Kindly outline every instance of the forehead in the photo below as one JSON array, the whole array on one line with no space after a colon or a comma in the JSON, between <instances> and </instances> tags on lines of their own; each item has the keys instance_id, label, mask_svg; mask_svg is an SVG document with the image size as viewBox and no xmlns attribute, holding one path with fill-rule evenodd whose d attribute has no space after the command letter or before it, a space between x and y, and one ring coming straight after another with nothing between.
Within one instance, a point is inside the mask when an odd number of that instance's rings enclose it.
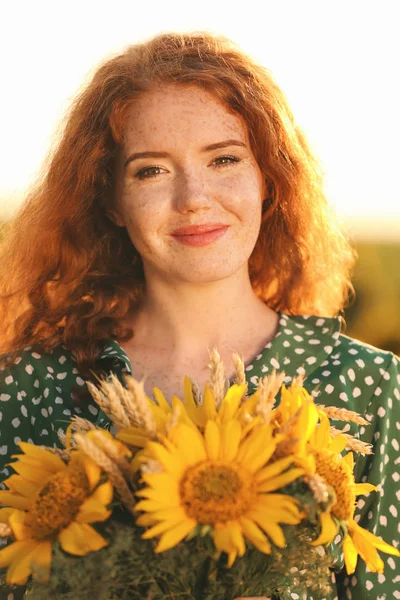
<instances>
[{"instance_id":1,"label":"forehead","mask_svg":"<svg viewBox=\"0 0 400 600\"><path fill-rule=\"evenodd\" d=\"M243 141L248 142L247 127L242 117L232 112L217 99L214 95L200 87L193 85L185 85L169 84L142 94L136 99L128 110L126 123L124 129L124 142L130 146L145 143L185 140L187 143L197 141L199 146L203 143L215 142L234 137Z\"/></svg>"}]
</instances>

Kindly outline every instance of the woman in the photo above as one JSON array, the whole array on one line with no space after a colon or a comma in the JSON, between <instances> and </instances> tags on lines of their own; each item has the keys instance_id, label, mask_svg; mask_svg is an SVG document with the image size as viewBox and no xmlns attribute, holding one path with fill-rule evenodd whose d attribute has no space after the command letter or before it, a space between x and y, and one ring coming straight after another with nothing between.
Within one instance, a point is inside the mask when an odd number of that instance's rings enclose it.
<instances>
[{"instance_id":1,"label":"woman","mask_svg":"<svg viewBox=\"0 0 400 600\"><path fill-rule=\"evenodd\" d=\"M9 229L0 260L2 348L4 363L0 392L2 416L0 451L5 465L20 439L48 445L59 444L57 432L66 428L71 415L76 412L100 425L108 424L88 394L85 383L95 374L128 373L145 380L148 395L156 384L168 395L181 395L183 375L189 374L202 385L207 378L208 349L217 346L229 375L234 372L231 356L237 350L244 356L251 392L259 377L275 368L286 372L288 383L298 372L307 376L305 387L325 403L362 412L373 425L359 429L361 440L375 443L373 457L358 457L356 479L380 485L381 494L363 498L358 504L360 524L391 542L397 527L393 467L397 444L395 402L399 399L398 362L394 354L371 347L343 335L339 316L352 290L350 275L355 255L337 225L324 197L321 171L293 117L284 96L268 73L224 38L201 34L162 34L104 63L73 105L61 139L40 179ZM333 577L334 597L364 598L366 588L376 597L390 597L395 587L394 558L387 558L384 576L370 576L360 560L355 576L349 578L341 571Z\"/></svg>"}]
</instances>

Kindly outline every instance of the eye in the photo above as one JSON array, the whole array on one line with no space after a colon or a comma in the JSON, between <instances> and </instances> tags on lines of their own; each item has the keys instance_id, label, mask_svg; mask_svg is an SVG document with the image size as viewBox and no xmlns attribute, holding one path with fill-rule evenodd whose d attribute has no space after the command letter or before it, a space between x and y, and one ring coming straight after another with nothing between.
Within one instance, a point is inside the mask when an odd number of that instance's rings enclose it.
<instances>
[{"instance_id":1,"label":"eye","mask_svg":"<svg viewBox=\"0 0 400 600\"><path fill-rule=\"evenodd\" d=\"M237 163L241 160L237 157L229 155L226 156L222 156L215 159L214 158L213 165L214 163L216 167L223 167L228 166L233 163ZM218 161L225 161L223 162L216 162Z\"/></svg>"},{"instance_id":2,"label":"eye","mask_svg":"<svg viewBox=\"0 0 400 600\"><path fill-rule=\"evenodd\" d=\"M136 173L135 177L138 179L145 179L155 177L161 173L159 171L163 170L162 169L162 168L157 166L151 166L143 169Z\"/></svg>"}]
</instances>

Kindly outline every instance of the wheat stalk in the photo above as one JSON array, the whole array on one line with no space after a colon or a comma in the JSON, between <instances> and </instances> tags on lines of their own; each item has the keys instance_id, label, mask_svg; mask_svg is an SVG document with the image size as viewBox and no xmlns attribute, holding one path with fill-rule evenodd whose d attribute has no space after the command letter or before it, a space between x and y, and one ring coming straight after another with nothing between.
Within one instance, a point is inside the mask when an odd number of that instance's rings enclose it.
<instances>
[{"instance_id":1,"label":"wheat stalk","mask_svg":"<svg viewBox=\"0 0 400 600\"><path fill-rule=\"evenodd\" d=\"M123 447L121 442L114 442L107 437L107 435L104 435L103 431L99 429L93 435L94 440L95 438L96 443L108 456L117 466L126 479L129 481L132 479L133 473L129 463L126 459L126 453L123 454L119 448ZM128 451L130 456L130 451Z\"/></svg>"},{"instance_id":2,"label":"wheat stalk","mask_svg":"<svg viewBox=\"0 0 400 600\"><path fill-rule=\"evenodd\" d=\"M0 537L8 537L12 535L12 530L10 526L5 523L0 523Z\"/></svg>"},{"instance_id":3,"label":"wheat stalk","mask_svg":"<svg viewBox=\"0 0 400 600\"><path fill-rule=\"evenodd\" d=\"M99 380L100 384L100 389L97 388L89 382L87 384L90 392L96 402L113 423L117 430L128 426L131 424L125 401L127 391L114 373L111 373L109 382L107 379Z\"/></svg>"},{"instance_id":4,"label":"wheat stalk","mask_svg":"<svg viewBox=\"0 0 400 600\"><path fill-rule=\"evenodd\" d=\"M256 414L260 415L262 421L267 424L270 423L272 410L275 404L277 394L282 385L285 375L284 371L277 375L275 369L270 375L259 379L258 382L258 387L259 395L256 406Z\"/></svg>"},{"instance_id":5,"label":"wheat stalk","mask_svg":"<svg viewBox=\"0 0 400 600\"><path fill-rule=\"evenodd\" d=\"M164 470L162 464L158 461L154 459L149 458L141 467L140 466L142 474L149 473L162 473Z\"/></svg>"},{"instance_id":6,"label":"wheat stalk","mask_svg":"<svg viewBox=\"0 0 400 600\"><path fill-rule=\"evenodd\" d=\"M144 390L144 381L139 382L130 376L126 376L125 381L130 392L130 397L132 408L136 411L134 424L146 430L150 438L156 439L157 435L157 430L155 420L148 404Z\"/></svg>"},{"instance_id":7,"label":"wheat stalk","mask_svg":"<svg viewBox=\"0 0 400 600\"><path fill-rule=\"evenodd\" d=\"M298 438L290 438L292 439L287 439L279 443L278 444L274 453L273 456L275 460L282 458L294 453L299 440Z\"/></svg>"},{"instance_id":8,"label":"wheat stalk","mask_svg":"<svg viewBox=\"0 0 400 600\"><path fill-rule=\"evenodd\" d=\"M363 455L369 455L373 453L372 448L373 448L372 444L362 441L349 434L344 433L340 430L332 426L330 428L330 432L333 437L335 437L340 434L344 435L347 440L346 448L350 449Z\"/></svg>"},{"instance_id":9,"label":"wheat stalk","mask_svg":"<svg viewBox=\"0 0 400 600\"><path fill-rule=\"evenodd\" d=\"M55 447L44 446L40 446L43 448L51 452L62 459L64 462L68 463L70 459L70 455L69 451Z\"/></svg>"},{"instance_id":10,"label":"wheat stalk","mask_svg":"<svg viewBox=\"0 0 400 600\"><path fill-rule=\"evenodd\" d=\"M367 425L370 423L356 412L342 408L337 408L339 407L321 405L317 404L316 407L324 412L328 418L349 422L353 422L358 424Z\"/></svg>"},{"instance_id":11,"label":"wheat stalk","mask_svg":"<svg viewBox=\"0 0 400 600\"><path fill-rule=\"evenodd\" d=\"M194 379L190 378L189 378L191 382L192 388L193 399L196 405L197 406L198 406L202 405L203 399L201 391L197 383Z\"/></svg>"},{"instance_id":12,"label":"wheat stalk","mask_svg":"<svg viewBox=\"0 0 400 600\"><path fill-rule=\"evenodd\" d=\"M91 458L108 476L111 483L119 495L124 506L134 515L134 508L135 500L121 472L114 462L110 459L108 455L86 436L77 432L74 436L77 446Z\"/></svg>"},{"instance_id":13,"label":"wheat stalk","mask_svg":"<svg viewBox=\"0 0 400 600\"><path fill-rule=\"evenodd\" d=\"M329 499L329 494L327 486L322 477L316 473L314 474L309 474L304 476L304 480L309 486L312 492L315 499L318 503L326 503Z\"/></svg>"},{"instance_id":14,"label":"wheat stalk","mask_svg":"<svg viewBox=\"0 0 400 600\"><path fill-rule=\"evenodd\" d=\"M215 399L215 403L217 410L219 409L225 396L225 384L226 378L223 364L219 354L215 347L210 353L210 361L208 366L211 372L210 375L210 381L209 386L213 394Z\"/></svg>"},{"instance_id":15,"label":"wheat stalk","mask_svg":"<svg viewBox=\"0 0 400 600\"><path fill-rule=\"evenodd\" d=\"M236 373L235 384L240 385L247 384L245 374L245 367L243 359L239 354L235 353L232 356Z\"/></svg>"}]
</instances>

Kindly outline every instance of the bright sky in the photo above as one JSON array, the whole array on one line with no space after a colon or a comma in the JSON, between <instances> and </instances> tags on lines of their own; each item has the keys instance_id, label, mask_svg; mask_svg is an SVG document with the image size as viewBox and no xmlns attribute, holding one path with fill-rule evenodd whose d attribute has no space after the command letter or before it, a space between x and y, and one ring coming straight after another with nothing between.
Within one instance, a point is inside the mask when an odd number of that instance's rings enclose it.
<instances>
[{"instance_id":1,"label":"bright sky","mask_svg":"<svg viewBox=\"0 0 400 600\"><path fill-rule=\"evenodd\" d=\"M373 229L375 237L390 234L400 241L399 143L400 135L398 68L400 53L400 37L398 33L399 1L317 0L264 0L228 1L130 0L101 1L85 0L62 2L22 0L3 4L1 11L2 27L0 49L2 92L0 96L1 141L0 150L0 217L12 215L45 156L56 127L74 94L99 62L129 45L146 39L162 31L186 31L205 30L226 35L273 72L288 98L296 117L326 167L328 195L343 218L356 231L365 226Z\"/></svg>"}]
</instances>

